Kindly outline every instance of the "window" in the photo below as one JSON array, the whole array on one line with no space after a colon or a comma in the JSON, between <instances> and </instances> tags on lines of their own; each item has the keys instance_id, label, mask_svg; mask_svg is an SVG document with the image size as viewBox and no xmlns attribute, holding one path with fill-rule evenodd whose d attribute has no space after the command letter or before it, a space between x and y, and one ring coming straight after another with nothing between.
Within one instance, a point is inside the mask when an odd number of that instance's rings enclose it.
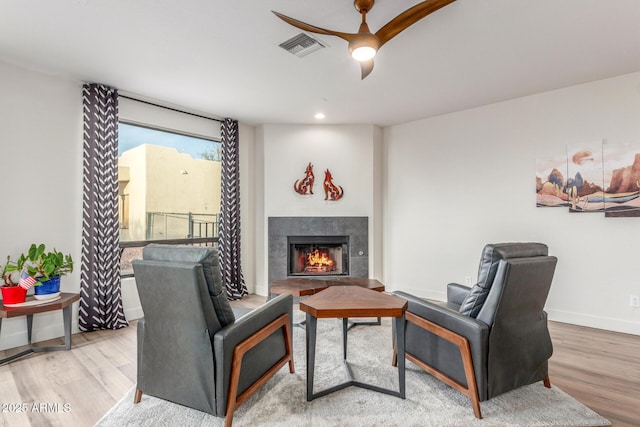
<instances>
[{"instance_id":1,"label":"window","mask_svg":"<svg viewBox=\"0 0 640 427\"><path fill-rule=\"evenodd\" d=\"M121 262L121 275L132 275L131 261L141 257L142 248L150 242L158 241L176 244L203 244L212 245L217 243L221 189L221 144L215 136L189 134L165 127L161 129L151 125L143 125L123 119L121 115L118 131L119 146L118 155L118 172L120 239L122 251Z\"/></svg>"}]
</instances>

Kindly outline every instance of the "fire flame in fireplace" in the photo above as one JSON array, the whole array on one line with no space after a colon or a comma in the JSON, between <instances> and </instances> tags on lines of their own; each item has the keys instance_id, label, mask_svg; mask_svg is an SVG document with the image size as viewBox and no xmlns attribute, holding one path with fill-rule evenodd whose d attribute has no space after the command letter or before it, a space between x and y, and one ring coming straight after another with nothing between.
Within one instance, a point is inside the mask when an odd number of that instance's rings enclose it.
<instances>
[{"instance_id":1,"label":"fire flame in fireplace","mask_svg":"<svg viewBox=\"0 0 640 427\"><path fill-rule=\"evenodd\" d=\"M318 251L317 249L312 252L307 254L307 265L314 267L334 267L334 261L328 257L327 253Z\"/></svg>"}]
</instances>

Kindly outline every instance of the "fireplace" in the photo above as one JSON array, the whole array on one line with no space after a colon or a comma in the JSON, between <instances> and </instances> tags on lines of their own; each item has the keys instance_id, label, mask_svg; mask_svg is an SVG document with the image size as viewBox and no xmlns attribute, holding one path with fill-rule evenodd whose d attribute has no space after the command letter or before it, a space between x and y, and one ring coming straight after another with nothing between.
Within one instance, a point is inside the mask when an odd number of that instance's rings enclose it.
<instances>
[{"instance_id":1,"label":"fireplace","mask_svg":"<svg viewBox=\"0 0 640 427\"><path fill-rule=\"evenodd\" d=\"M288 246L288 276L302 276L349 275L349 236L288 236L287 240Z\"/></svg>"},{"instance_id":2,"label":"fireplace","mask_svg":"<svg viewBox=\"0 0 640 427\"><path fill-rule=\"evenodd\" d=\"M369 274L368 232L369 224L369 217L268 217L268 248L267 252L268 272L268 287L274 280L281 280L290 277L296 277L324 279L331 277L345 277L368 278ZM343 263L335 268L341 268L341 274L334 271L332 273L324 272L312 276L298 269L296 273L292 274L291 261L291 242L298 244L306 243L319 246L337 245L342 249L332 249L335 253L330 254L334 262Z\"/></svg>"}]
</instances>

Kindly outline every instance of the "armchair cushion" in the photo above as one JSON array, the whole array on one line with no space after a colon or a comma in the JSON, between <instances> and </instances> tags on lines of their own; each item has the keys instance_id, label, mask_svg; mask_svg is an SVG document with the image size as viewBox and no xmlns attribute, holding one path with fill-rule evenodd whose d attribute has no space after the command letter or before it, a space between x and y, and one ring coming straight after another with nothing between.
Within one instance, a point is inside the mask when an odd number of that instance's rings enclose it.
<instances>
[{"instance_id":1,"label":"armchair cushion","mask_svg":"<svg viewBox=\"0 0 640 427\"><path fill-rule=\"evenodd\" d=\"M459 310L461 314L474 318L476 317L483 305L490 290L490 286L486 286L486 283L482 284L479 282L472 287L467 295L461 304Z\"/></svg>"},{"instance_id":2,"label":"armchair cushion","mask_svg":"<svg viewBox=\"0 0 640 427\"><path fill-rule=\"evenodd\" d=\"M478 276L478 281L471 289L460 305L460 313L475 318L482 308L485 302L495 278L500 259L520 258L525 257L544 256L548 255L548 247L540 243L501 243L499 244L489 244L484 247L479 267Z\"/></svg>"},{"instance_id":3,"label":"armchair cushion","mask_svg":"<svg viewBox=\"0 0 640 427\"><path fill-rule=\"evenodd\" d=\"M216 249L209 247L183 246L160 244L150 244L145 247L143 251L143 259L148 260L179 262L189 262L202 264L204 274L208 289L209 295L214 307L219 322L222 328L235 320L235 315L227 299L226 292L223 288L218 255Z\"/></svg>"}]
</instances>

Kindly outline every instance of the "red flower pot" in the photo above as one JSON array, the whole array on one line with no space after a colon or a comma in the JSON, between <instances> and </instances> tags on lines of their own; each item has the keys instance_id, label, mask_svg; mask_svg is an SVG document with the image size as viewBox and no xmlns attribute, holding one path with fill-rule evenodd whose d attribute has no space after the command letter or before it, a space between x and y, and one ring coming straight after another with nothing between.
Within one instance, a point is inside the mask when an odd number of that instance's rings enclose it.
<instances>
[{"instance_id":1,"label":"red flower pot","mask_svg":"<svg viewBox=\"0 0 640 427\"><path fill-rule=\"evenodd\" d=\"M13 286L9 287L5 286L0 288L2 294L3 300L3 304L15 304L25 302L27 290L19 286Z\"/></svg>"}]
</instances>

